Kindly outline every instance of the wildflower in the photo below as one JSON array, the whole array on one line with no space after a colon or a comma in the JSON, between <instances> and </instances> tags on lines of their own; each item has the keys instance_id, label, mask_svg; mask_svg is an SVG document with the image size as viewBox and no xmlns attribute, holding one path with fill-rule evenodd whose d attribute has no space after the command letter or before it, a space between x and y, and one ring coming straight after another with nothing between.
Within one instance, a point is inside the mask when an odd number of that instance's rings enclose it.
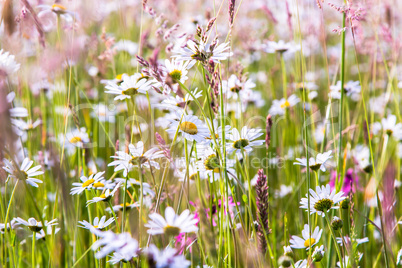
<instances>
[{"instance_id":1,"label":"wildflower","mask_svg":"<svg viewBox=\"0 0 402 268\"><path fill-rule=\"evenodd\" d=\"M180 116L181 120L171 120L171 123L167 131L169 133L176 133L177 129L179 129L179 133L181 133L185 139L189 141L204 142L205 138L209 136L209 130L204 124L197 116L189 115Z\"/></svg>"},{"instance_id":2,"label":"wildflower","mask_svg":"<svg viewBox=\"0 0 402 268\"><path fill-rule=\"evenodd\" d=\"M101 122L107 122L114 123L115 121L116 110L115 112L114 110L107 108L109 107L104 104L100 103L93 106L93 110L91 113L91 117L96 118Z\"/></svg>"},{"instance_id":3,"label":"wildflower","mask_svg":"<svg viewBox=\"0 0 402 268\"><path fill-rule=\"evenodd\" d=\"M320 262L324 256L325 252L324 250L324 246L322 244L320 247L316 247L312 255L313 261L316 262Z\"/></svg>"},{"instance_id":4,"label":"wildflower","mask_svg":"<svg viewBox=\"0 0 402 268\"><path fill-rule=\"evenodd\" d=\"M61 229L62 228L55 228L53 232L53 227L52 225L48 225L48 222L46 221L45 220L46 232L45 229L40 230L39 233L36 234L36 240L41 240L39 239L45 240L46 238L46 236L51 235L57 234Z\"/></svg>"},{"instance_id":5,"label":"wildflower","mask_svg":"<svg viewBox=\"0 0 402 268\"><path fill-rule=\"evenodd\" d=\"M147 232L152 235L165 233L166 235L176 236L181 233L197 232L199 228L195 225L198 221L198 219L195 219L193 214L190 214L190 211L187 209L183 211L180 215L177 215L172 207L167 207L165 210L165 219L160 214L156 213L149 215L151 220L144 226L151 228Z\"/></svg>"},{"instance_id":6,"label":"wildflower","mask_svg":"<svg viewBox=\"0 0 402 268\"><path fill-rule=\"evenodd\" d=\"M118 52L123 51L124 51L131 55L131 56L135 56L138 52L138 44L130 40L120 40L114 44L113 49Z\"/></svg>"},{"instance_id":7,"label":"wildflower","mask_svg":"<svg viewBox=\"0 0 402 268\"><path fill-rule=\"evenodd\" d=\"M287 99L283 98L280 100L273 100L273 102L269 110L269 114L273 115L271 116L280 115L284 115L286 110L290 107L292 107L296 105L296 104L300 102L300 100L297 96L293 94L294 95L289 96Z\"/></svg>"},{"instance_id":8,"label":"wildflower","mask_svg":"<svg viewBox=\"0 0 402 268\"><path fill-rule=\"evenodd\" d=\"M286 43L282 40L281 40L277 42L273 41L268 41L266 44L262 45L262 48L264 52L269 53L273 53L277 52L279 53L290 52L292 53L298 51L300 48L300 46L296 44L288 42L289 43Z\"/></svg>"},{"instance_id":9,"label":"wildflower","mask_svg":"<svg viewBox=\"0 0 402 268\"><path fill-rule=\"evenodd\" d=\"M311 247L318 243L321 237L322 231L318 226L316 227L311 235L311 238L309 233L310 229L308 224L304 224L304 230L302 231L302 235L303 239L297 236L292 236L291 240L290 241L290 247L299 249L304 248L307 250Z\"/></svg>"},{"instance_id":10,"label":"wildflower","mask_svg":"<svg viewBox=\"0 0 402 268\"><path fill-rule=\"evenodd\" d=\"M32 130L41 124L41 120L37 120L34 122L30 121L30 120L26 122L22 120L18 119L11 119L11 123L15 126L15 131L18 136L22 136L23 135L25 131L29 131Z\"/></svg>"},{"instance_id":11,"label":"wildflower","mask_svg":"<svg viewBox=\"0 0 402 268\"><path fill-rule=\"evenodd\" d=\"M161 251L154 245L149 246L145 251L148 256L149 267L164 268L185 268L190 266L190 261L186 260L184 256L177 253L176 249L175 249L168 247Z\"/></svg>"},{"instance_id":12,"label":"wildflower","mask_svg":"<svg viewBox=\"0 0 402 268\"><path fill-rule=\"evenodd\" d=\"M94 228L90 228L91 232L101 238L95 242L92 246L92 251L97 251L95 255L96 258L99 259L106 257L109 253L115 252L124 256L124 259L128 261L137 256L138 249L138 241L132 238L130 233L124 233L116 234L111 231L107 231L103 232ZM100 249L98 248L103 247Z\"/></svg>"},{"instance_id":13,"label":"wildflower","mask_svg":"<svg viewBox=\"0 0 402 268\"><path fill-rule=\"evenodd\" d=\"M345 256L342 258L342 262L343 266L338 260L337 264L337 267L354 267L361 259L363 255L363 254L358 252L358 255L356 260L351 260L349 256Z\"/></svg>"},{"instance_id":14,"label":"wildflower","mask_svg":"<svg viewBox=\"0 0 402 268\"><path fill-rule=\"evenodd\" d=\"M243 149L246 153L250 153L252 151L252 147L261 145L266 141L262 140L255 140L263 134L260 129L250 129L246 126L244 126L241 131L241 133L235 128L232 129L232 133L228 136L230 142L227 143L227 153L230 154L234 152L239 156L241 156L243 151Z\"/></svg>"},{"instance_id":15,"label":"wildflower","mask_svg":"<svg viewBox=\"0 0 402 268\"><path fill-rule=\"evenodd\" d=\"M79 225L80 223L79 227L87 229L95 228L96 229L101 230L105 228L115 221L113 217L106 220L106 216L102 216L100 220L99 219L98 217L95 217L93 221L93 226L91 223L84 220L82 221L78 221Z\"/></svg>"},{"instance_id":16,"label":"wildflower","mask_svg":"<svg viewBox=\"0 0 402 268\"><path fill-rule=\"evenodd\" d=\"M202 96L202 92L200 90L199 92L197 88L195 90L191 92L191 94L187 93L184 97L181 97L177 95L174 97L169 95L164 99L163 99L161 103L155 105L153 106L162 109L167 109L174 110L178 112L179 112L184 108L190 104L194 99L193 96L197 99Z\"/></svg>"},{"instance_id":17,"label":"wildflower","mask_svg":"<svg viewBox=\"0 0 402 268\"><path fill-rule=\"evenodd\" d=\"M7 160L4 161L5 165L3 169L11 175L9 176L18 180L20 179L26 181L26 183L34 187L38 187L38 183L43 183L43 181L33 177L44 174L44 172L40 171L41 167L40 165L31 168L32 164L33 166L33 161L28 158L25 158L22 163L20 167L16 166L11 162Z\"/></svg>"},{"instance_id":18,"label":"wildflower","mask_svg":"<svg viewBox=\"0 0 402 268\"><path fill-rule=\"evenodd\" d=\"M89 143L89 136L87 132L86 133L86 128L83 127L79 129L76 129L68 133L67 132L65 137L61 133L60 139L60 143L65 146L67 150L71 151L75 149L76 147L83 148L85 144Z\"/></svg>"},{"instance_id":19,"label":"wildflower","mask_svg":"<svg viewBox=\"0 0 402 268\"><path fill-rule=\"evenodd\" d=\"M56 3L52 5L38 5L37 7L41 9L41 10L38 14L38 18L39 18L44 22L43 27L45 31L48 31L52 29L55 25L58 17L59 17L68 23L73 23L74 19L78 21L78 14L74 12L69 10L64 6L58 3Z\"/></svg>"},{"instance_id":20,"label":"wildflower","mask_svg":"<svg viewBox=\"0 0 402 268\"><path fill-rule=\"evenodd\" d=\"M311 193L310 200L310 214L316 213L324 217L328 210L333 209L337 209L340 207L335 205L345 199L344 193L341 191L337 194L335 189L331 192L329 183L325 186L316 186L316 192L309 188L310 195ZM305 208L308 212L308 194L306 194L306 198L302 198L300 204L301 204L300 208Z\"/></svg>"},{"instance_id":21,"label":"wildflower","mask_svg":"<svg viewBox=\"0 0 402 268\"><path fill-rule=\"evenodd\" d=\"M367 173L371 173L373 168L370 162L370 151L368 147L363 145L357 145L352 152L355 160L356 160L360 168Z\"/></svg>"},{"instance_id":22,"label":"wildflower","mask_svg":"<svg viewBox=\"0 0 402 268\"><path fill-rule=\"evenodd\" d=\"M307 260L305 259L297 261L294 265L294 268L305 268L309 267L308 264Z\"/></svg>"},{"instance_id":23,"label":"wildflower","mask_svg":"<svg viewBox=\"0 0 402 268\"><path fill-rule=\"evenodd\" d=\"M390 114L387 118L382 118L381 123L381 124L378 122L374 123L373 127L372 128L374 134L377 134L378 132L381 128L381 126L383 130L387 135L392 136L397 140L402 140L402 123L396 123L398 118L394 115Z\"/></svg>"},{"instance_id":24,"label":"wildflower","mask_svg":"<svg viewBox=\"0 0 402 268\"><path fill-rule=\"evenodd\" d=\"M359 81L349 81L348 83L344 85L344 91L346 95L346 96L350 97L353 101L358 101L360 98L361 87L359 83ZM331 85L330 88L329 96L334 99L340 99L341 97L341 81L338 81L336 85Z\"/></svg>"},{"instance_id":25,"label":"wildflower","mask_svg":"<svg viewBox=\"0 0 402 268\"><path fill-rule=\"evenodd\" d=\"M148 195L152 197L152 198L155 197L155 193L152 189L150 185L151 184L145 183L147 182L142 182L143 193L145 196ZM128 183L127 188L134 187L138 188L138 190L141 186L141 182L137 180L130 178L128 178ZM124 178L116 178L114 179L117 183L118 182L124 183L126 179Z\"/></svg>"},{"instance_id":26,"label":"wildflower","mask_svg":"<svg viewBox=\"0 0 402 268\"><path fill-rule=\"evenodd\" d=\"M211 182L221 179L221 171L223 168L220 163L219 154L215 151L209 146L204 144L199 144L201 145L197 145L197 151L198 155L201 159L197 163L197 167L201 178L205 178L209 177ZM235 164L235 160L226 159L226 172L230 174L235 174L235 170L232 168ZM231 179L231 176L228 177ZM222 176L226 176L225 174ZM221 154L222 156L222 151Z\"/></svg>"},{"instance_id":27,"label":"wildflower","mask_svg":"<svg viewBox=\"0 0 402 268\"><path fill-rule=\"evenodd\" d=\"M96 188L98 187L102 187L106 186L100 181L104 178L102 177L105 172L99 172L95 174L91 174L89 177L81 176L80 179L83 183L74 183L71 185L75 186L70 191L70 195L80 194L86 189Z\"/></svg>"},{"instance_id":28,"label":"wildflower","mask_svg":"<svg viewBox=\"0 0 402 268\"><path fill-rule=\"evenodd\" d=\"M236 75L232 74L226 82L226 80L222 81L222 89L227 98L237 100L239 96L240 97L242 96L242 92L250 91L251 90L256 86L254 82L250 79L249 79L244 82L241 81Z\"/></svg>"},{"instance_id":29,"label":"wildflower","mask_svg":"<svg viewBox=\"0 0 402 268\"><path fill-rule=\"evenodd\" d=\"M225 43L218 45L218 43L212 45L211 43L206 44L202 42L196 42L192 40L188 40L186 46L172 51L177 54L172 56L173 57L180 61L190 61L190 64L195 64L196 60L204 63L208 62L211 58L215 63L219 63L221 60L225 60L234 53L227 51L230 50L229 43Z\"/></svg>"},{"instance_id":30,"label":"wildflower","mask_svg":"<svg viewBox=\"0 0 402 268\"><path fill-rule=\"evenodd\" d=\"M330 151L323 153L319 153L316 157L316 158L311 157L309 160L309 166L313 171L317 171L319 169L324 172L326 171L325 163L331 158L333 157L331 155L332 151L331 149ZM299 165L307 167L307 162L306 158L300 159L302 158L296 158L297 162L292 163L295 165Z\"/></svg>"},{"instance_id":31,"label":"wildflower","mask_svg":"<svg viewBox=\"0 0 402 268\"><path fill-rule=\"evenodd\" d=\"M340 246L343 246L345 240L346 244L350 244L351 242L351 238L347 236L342 236L344 237L337 237L336 240L339 245L340 243ZM360 239L354 238L352 239L356 245L358 245L369 242L369 238L367 237L365 237Z\"/></svg>"},{"instance_id":32,"label":"wildflower","mask_svg":"<svg viewBox=\"0 0 402 268\"><path fill-rule=\"evenodd\" d=\"M290 246L283 246L284 251L284 255L293 258L294 255L292 250Z\"/></svg>"},{"instance_id":33,"label":"wildflower","mask_svg":"<svg viewBox=\"0 0 402 268\"><path fill-rule=\"evenodd\" d=\"M281 266L279 267L291 267L293 260L292 258L286 255L281 256L278 260L278 264Z\"/></svg>"},{"instance_id":34,"label":"wildflower","mask_svg":"<svg viewBox=\"0 0 402 268\"><path fill-rule=\"evenodd\" d=\"M11 75L18 71L20 68L20 64L15 61L15 56L10 54L9 52L5 52L2 48L0 51L0 75L10 76Z\"/></svg>"},{"instance_id":35,"label":"wildflower","mask_svg":"<svg viewBox=\"0 0 402 268\"><path fill-rule=\"evenodd\" d=\"M152 81L148 81L140 72L131 76L124 74L122 76L123 82L118 85L117 83L109 82L105 88L109 90L104 92L115 95L118 95L113 100L121 100L130 99L134 96L140 93L145 94L151 87Z\"/></svg>"},{"instance_id":36,"label":"wildflower","mask_svg":"<svg viewBox=\"0 0 402 268\"><path fill-rule=\"evenodd\" d=\"M178 82L183 83L188 79L187 75L188 71L193 65L191 61L180 61L176 59L172 59L170 62L167 58L165 61L165 66L168 74L171 79L172 77L173 82Z\"/></svg>"},{"instance_id":37,"label":"wildflower","mask_svg":"<svg viewBox=\"0 0 402 268\"><path fill-rule=\"evenodd\" d=\"M115 166L114 171L117 172L123 169L123 174L126 178L128 173L135 165L141 168L145 167L150 168L150 166L154 167L159 170L159 164L153 160L160 158L164 156L163 152L157 148L153 148L149 150L144 153L144 145L142 140L135 145L131 144L129 146L129 154L122 151L117 151L115 156L110 157L116 159L107 166Z\"/></svg>"},{"instance_id":38,"label":"wildflower","mask_svg":"<svg viewBox=\"0 0 402 268\"><path fill-rule=\"evenodd\" d=\"M343 181L343 185L341 190L346 194L344 195L349 195L350 192L355 192L358 185L358 178L355 174L354 176L355 171L351 168L349 169L348 169L346 173ZM333 189L335 188L336 176L336 171L333 171L331 174L330 185L332 190Z\"/></svg>"},{"instance_id":39,"label":"wildflower","mask_svg":"<svg viewBox=\"0 0 402 268\"><path fill-rule=\"evenodd\" d=\"M96 203L102 201L106 202L110 201L110 200L114 195L119 188L120 188L121 184L120 181L110 193L110 189L108 189L102 194L98 197L94 197L93 199L87 201L87 206L92 203Z\"/></svg>"},{"instance_id":40,"label":"wildflower","mask_svg":"<svg viewBox=\"0 0 402 268\"><path fill-rule=\"evenodd\" d=\"M140 204L136 202L131 204L130 203L126 203L126 211L130 210L136 207L139 207L140 205ZM119 204L112 207L112 208L114 212L123 211L124 209L124 204L122 203L123 204ZM106 211L111 212L111 208L106 208Z\"/></svg>"},{"instance_id":41,"label":"wildflower","mask_svg":"<svg viewBox=\"0 0 402 268\"><path fill-rule=\"evenodd\" d=\"M334 216L331 222L331 227L332 225L333 230L336 230L334 231L341 229L343 227L343 223L342 219L341 219L336 216Z\"/></svg>"},{"instance_id":42,"label":"wildflower","mask_svg":"<svg viewBox=\"0 0 402 268\"><path fill-rule=\"evenodd\" d=\"M0 233L3 234L7 228L7 232L8 231L12 229L16 229L19 225L19 224L16 219L12 219L9 223L0 223Z\"/></svg>"},{"instance_id":43,"label":"wildflower","mask_svg":"<svg viewBox=\"0 0 402 268\"><path fill-rule=\"evenodd\" d=\"M15 218L15 219L18 223L28 227L31 231L36 232L40 232L43 228L44 227L42 223L42 222L37 221L35 218L29 218L28 221L26 221L19 217ZM49 222L45 221L45 227L50 226L57 225L57 219L54 219L50 221Z\"/></svg>"}]
</instances>

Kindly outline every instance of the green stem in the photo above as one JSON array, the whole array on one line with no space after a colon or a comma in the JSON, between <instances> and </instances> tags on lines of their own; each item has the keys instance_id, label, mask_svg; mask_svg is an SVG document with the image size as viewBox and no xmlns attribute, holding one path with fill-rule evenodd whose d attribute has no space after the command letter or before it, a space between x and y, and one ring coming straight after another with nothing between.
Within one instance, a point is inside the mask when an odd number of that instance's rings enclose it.
<instances>
[{"instance_id":1,"label":"green stem","mask_svg":"<svg viewBox=\"0 0 402 268\"><path fill-rule=\"evenodd\" d=\"M33 232L32 243L32 267L34 268L35 266L35 246L36 236L36 232Z\"/></svg>"},{"instance_id":2,"label":"green stem","mask_svg":"<svg viewBox=\"0 0 402 268\"><path fill-rule=\"evenodd\" d=\"M336 251L339 259L340 265L341 263L341 268L343 268L343 262L341 252L338 243L337 243L335 234L330 222L329 221L328 214L329 213L325 212L325 218L331 233L331 235L333 239L335 246Z\"/></svg>"}]
</instances>

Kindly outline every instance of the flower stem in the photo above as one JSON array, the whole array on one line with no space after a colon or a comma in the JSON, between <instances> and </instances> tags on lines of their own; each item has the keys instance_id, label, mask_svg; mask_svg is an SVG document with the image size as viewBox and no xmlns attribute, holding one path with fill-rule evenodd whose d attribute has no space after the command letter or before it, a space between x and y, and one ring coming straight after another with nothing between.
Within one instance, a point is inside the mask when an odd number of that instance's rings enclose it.
<instances>
[{"instance_id":1,"label":"flower stem","mask_svg":"<svg viewBox=\"0 0 402 268\"><path fill-rule=\"evenodd\" d=\"M35 266L35 246L36 236L36 232L33 232L32 243L32 267L34 268Z\"/></svg>"},{"instance_id":2,"label":"flower stem","mask_svg":"<svg viewBox=\"0 0 402 268\"><path fill-rule=\"evenodd\" d=\"M341 264L341 268L343 268L342 257L340 249L338 244L337 243L335 234L330 222L329 221L328 214L329 213L325 212L325 218L329 228L334 241L335 247L339 260L340 264Z\"/></svg>"}]
</instances>

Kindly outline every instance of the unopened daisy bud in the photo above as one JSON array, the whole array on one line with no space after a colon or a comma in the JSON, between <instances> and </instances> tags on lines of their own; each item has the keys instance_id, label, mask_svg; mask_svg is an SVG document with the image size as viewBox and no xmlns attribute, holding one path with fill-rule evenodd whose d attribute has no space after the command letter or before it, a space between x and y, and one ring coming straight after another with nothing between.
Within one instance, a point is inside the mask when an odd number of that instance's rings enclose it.
<instances>
[{"instance_id":1,"label":"unopened daisy bud","mask_svg":"<svg viewBox=\"0 0 402 268\"><path fill-rule=\"evenodd\" d=\"M363 168L363 171L369 174L371 174L373 170L373 168L372 164L369 164Z\"/></svg>"},{"instance_id":2,"label":"unopened daisy bud","mask_svg":"<svg viewBox=\"0 0 402 268\"><path fill-rule=\"evenodd\" d=\"M348 209L349 207L350 201L349 197L345 198L341 203L341 208L344 209Z\"/></svg>"},{"instance_id":3,"label":"unopened daisy bud","mask_svg":"<svg viewBox=\"0 0 402 268\"><path fill-rule=\"evenodd\" d=\"M324 256L324 252L325 253L323 249L324 246L322 245L319 247L315 248L314 253L313 251L312 257L314 262L320 262Z\"/></svg>"},{"instance_id":4,"label":"unopened daisy bud","mask_svg":"<svg viewBox=\"0 0 402 268\"><path fill-rule=\"evenodd\" d=\"M288 256L287 256L284 255L279 258L278 262L281 267L291 267L292 263L292 258L291 258Z\"/></svg>"},{"instance_id":5,"label":"unopened daisy bud","mask_svg":"<svg viewBox=\"0 0 402 268\"><path fill-rule=\"evenodd\" d=\"M336 216L335 215L331 223L332 228L336 231L337 230L341 229L343 226L343 220L339 218Z\"/></svg>"},{"instance_id":6,"label":"unopened daisy bud","mask_svg":"<svg viewBox=\"0 0 402 268\"><path fill-rule=\"evenodd\" d=\"M294 255L292 250L290 246L286 246L282 247L284 248L284 255L289 257L293 259Z\"/></svg>"}]
</instances>

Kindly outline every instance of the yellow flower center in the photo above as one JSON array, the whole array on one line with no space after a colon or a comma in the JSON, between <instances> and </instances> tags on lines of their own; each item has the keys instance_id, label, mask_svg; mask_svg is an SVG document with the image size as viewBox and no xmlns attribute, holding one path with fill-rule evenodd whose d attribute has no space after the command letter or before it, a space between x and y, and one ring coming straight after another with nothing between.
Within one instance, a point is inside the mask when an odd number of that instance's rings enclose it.
<instances>
[{"instance_id":1,"label":"yellow flower center","mask_svg":"<svg viewBox=\"0 0 402 268\"><path fill-rule=\"evenodd\" d=\"M115 79L120 81L121 79L122 81L122 75L124 74L118 74L115 78Z\"/></svg>"},{"instance_id":2,"label":"yellow flower center","mask_svg":"<svg viewBox=\"0 0 402 268\"><path fill-rule=\"evenodd\" d=\"M74 144L75 143L82 142L82 139L80 137L76 136L74 137L72 137L69 141L69 142Z\"/></svg>"},{"instance_id":3,"label":"yellow flower center","mask_svg":"<svg viewBox=\"0 0 402 268\"><path fill-rule=\"evenodd\" d=\"M168 225L164 227L164 233L171 236L176 236L180 234L180 228L178 227Z\"/></svg>"},{"instance_id":4,"label":"yellow flower center","mask_svg":"<svg viewBox=\"0 0 402 268\"><path fill-rule=\"evenodd\" d=\"M53 4L51 8L53 11L65 11L66 9L67 8L62 5L58 4Z\"/></svg>"},{"instance_id":5,"label":"yellow flower center","mask_svg":"<svg viewBox=\"0 0 402 268\"><path fill-rule=\"evenodd\" d=\"M98 225L96 225L92 227L97 228L98 228Z\"/></svg>"},{"instance_id":6,"label":"yellow flower center","mask_svg":"<svg viewBox=\"0 0 402 268\"><path fill-rule=\"evenodd\" d=\"M134 165L138 165L146 163L148 160L145 156L141 155L142 156L133 156L131 160L130 159L130 163Z\"/></svg>"},{"instance_id":7,"label":"yellow flower center","mask_svg":"<svg viewBox=\"0 0 402 268\"><path fill-rule=\"evenodd\" d=\"M96 188L103 187L106 186L101 182L96 182L96 184L95 182L93 186Z\"/></svg>"},{"instance_id":8,"label":"yellow flower center","mask_svg":"<svg viewBox=\"0 0 402 268\"><path fill-rule=\"evenodd\" d=\"M196 125L194 123L186 121L187 122L182 122L180 125L180 130L188 134L193 135L197 134L198 133L198 129Z\"/></svg>"},{"instance_id":9,"label":"yellow flower center","mask_svg":"<svg viewBox=\"0 0 402 268\"><path fill-rule=\"evenodd\" d=\"M311 239L307 239L304 243L304 246L307 247L309 247L315 244L316 240L313 238L309 238Z\"/></svg>"},{"instance_id":10,"label":"yellow flower center","mask_svg":"<svg viewBox=\"0 0 402 268\"><path fill-rule=\"evenodd\" d=\"M98 197L105 199L106 198L105 194L102 194Z\"/></svg>"},{"instance_id":11,"label":"yellow flower center","mask_svg":"<svg viewBox=\"0 0 402 268\"><path fill-rule=\"evenodd\" d=\"M96 180L92 179L88 179L90 180L85 181L82 185L83 189L84 188L88 186L94 182Z\"/></svg>"},{"instance_id":12,"label":"yellow flower center","mask_svg":"<svg viewBox=\"0 0 402 268\"><path fill-rule=\"evenodd\" d=\"M178 81L180 80L182 76L182 72L179 70L176 69L171 72L169 74L174 81Z\"/></svg>"},{"instance_id":13,"label":"yellow flower center","mask_svg":"<svg viewBox=\"0 0 402 268\"><path fill-rule=\"evenodd\" d=\"M129 88L123 91L122 92L123 96L124 95L132 96L137 94L138 93L138 89L136 88Z\"/></svg>"},{"instance_id":14,"label":"yellow flower center","mask_svg":"<svg viewBox=\"0 0 402 268\"><path fill-rule=\"evenodd\" d=\"M290 103L288 101L287 99L283 104L282 103L280 107L282 108L286 108L290 106Z\"/></svg>"}]
</instances>

